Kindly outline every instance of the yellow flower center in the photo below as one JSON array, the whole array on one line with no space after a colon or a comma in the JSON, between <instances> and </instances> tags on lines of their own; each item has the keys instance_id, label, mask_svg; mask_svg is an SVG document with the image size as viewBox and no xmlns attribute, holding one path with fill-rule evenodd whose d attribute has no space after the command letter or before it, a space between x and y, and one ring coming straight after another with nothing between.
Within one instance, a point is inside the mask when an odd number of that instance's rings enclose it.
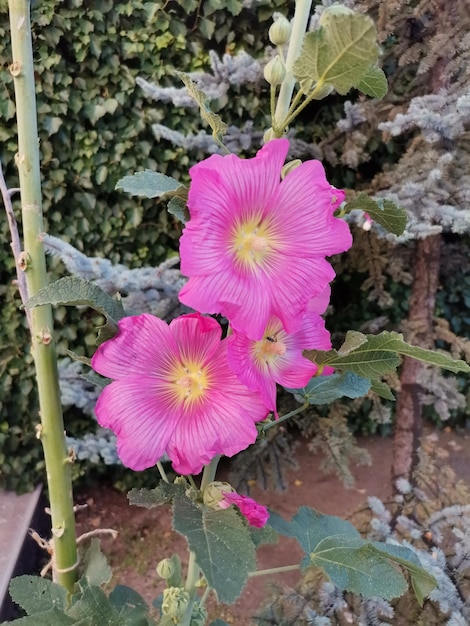
<instances>
[{"instance_id":1,"label":"yellow flower center","mask_svg":"<svg viewBox=\"0 0 470 626\"><path fill-rule=\"evenodd\" d=\"M231 251L235 258L237 264L246 269L255 269L263 265L269 260L273 253L276 240L269 223L259 217L253 218L239 223L234 226L231 237Z\"/></svg>"},{"instance_id":2,"label":"yellow flower center","mask_svg":"<svg viewBox=\"0 0 470 626\"><path fill-rule=\"evenodd\" d=\"M206 368L197 363L180 363L175 368L171 376L171 389L178 404L190 405L202 399L206 390L210 387L210 376Z\"/></svg>"},{"instance_id":3,"label":"yellow flower center","mask_svg":"<svg viewBox=\"0 0 470 626\"><path fill-rule=\"evenodd\" d=\"M286 343L283 340L285 333L281 330L278 329L277 332L273 332L268 328L262 340L254 342L253 349L255 358L261 366L272 364L279 358L283 356L287 349Z\"/></svg>"}]
</instances>

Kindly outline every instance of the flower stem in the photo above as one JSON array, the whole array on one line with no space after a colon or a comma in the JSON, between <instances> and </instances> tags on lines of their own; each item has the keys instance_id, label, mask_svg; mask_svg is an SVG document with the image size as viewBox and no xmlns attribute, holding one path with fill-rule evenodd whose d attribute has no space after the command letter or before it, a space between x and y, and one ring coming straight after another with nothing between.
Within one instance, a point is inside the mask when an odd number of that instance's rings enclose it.
<instances>
[{"instance_id":1,"label":"flower stem","mask_svg":"<svg viewBox=\"0 0 470 626\"><path fill-rule=\"evenodd\" d=\"M312 3L312 0L296 0L296 4L288 50L286 61L286 75L280 89L274 118L272 121L272 126L276 136L281 137L286 127L285 121L289 109L296 80L292 73L293 65L299 56L307 27Z\"/></svg>"},{"instance_id":2,"label":"flower stem","mask_svg":"<svg viewBox=\"0 0 470 626\"><path fill-rule=\"evenodd\" d=\"M297 565L282 566L263 570L258 570L254 572L250 572L247 576L252 577L267 575L280 573L299 570L301 565L297 564Z\"/></svg>"},{"instance_id":3,"label":"flower stem","mask_svg":"<svg viewBox=\"0 0 470 626\"><path fill-rule=\"evenodd\" d=\"M302 406L284 415L278 419L267 424L262 426L262 430L265 431L284 422L290 418L295 416L299 414L308 408L309 404L307 401Z\"/></svg>"},{"instance_id":4,"label":"flower stem","mask_svg":"<svg viewBox=\"0 0 470 626\"><path fill-rule=\"evenodd\" d=\"M200 490L202 493L209 483L214 481L217 469L221 457L220 455L213 458L209 465L204 467Z\"/></svg>"},{"instance_id":5,"label":"flower stem","mask_svg":"<svg viewBox=\"0 0 470 626\"><path fill-rule=\"evenodd\" d=\"M165 483L169 483L169 481L166 473L162 463L160 462L162 461L158 461L156 464L159 472L162 479Z\"/></svg>"},{"instance_id":6,"label":"flower stem","mask_svg":"<svg viewBox=\"0 0 470 626\"><path fill-rule=\"evenodd\" d=\"M44 449L52 522L53 546L53 571L55 580L71 593L76 580L77 552L70 466L65 440L59 388L55 346L52 336L53 329L52 310L49 304L31 310L31 329L32 351L35 363L41 420L37 432ZM29 7L29 0L9 0L12 53L13 62L10 67L10 72L14 78L17 114L18 138L18 151L16 159L20 180L24 245L21 267L25 272L28 295L32 296L48 283L44 249L39 237L43 230L41 197L39 154L35 98L35 85Z\"/></svg>"}]
</instances>

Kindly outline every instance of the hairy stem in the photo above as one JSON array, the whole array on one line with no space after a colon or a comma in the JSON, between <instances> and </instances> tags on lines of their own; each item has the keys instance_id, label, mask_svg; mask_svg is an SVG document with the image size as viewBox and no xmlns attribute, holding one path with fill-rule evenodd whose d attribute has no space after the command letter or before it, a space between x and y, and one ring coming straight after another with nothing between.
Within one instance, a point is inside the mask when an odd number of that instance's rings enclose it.
<instances>
[{"instance_id":1,"label":"hairy stem","mask_svg":"<svg viewBox=\"0 0 470 626\"><path fill-rule=\"evenodd\" d=\"M41 421L37 431L44 448L52 523L53 545L53 571L55 580L71 593L76 577L77 553L70 466L64 435L64 428L59 389L55 345L52 337L53 327L51 306L46 305L31 310L31 325L32 351L35 362ZM39 236L44 229L42 216L39 153L36 113L34 72L30 20L30 2L26 0L9 0L12 52L13 61L10 67L10 72L14 78L17 114L18 136L18 152L16 158L20 181L24 246L21 268L25 273L28 295L32 296L48 282L46 270L45 255Z\"/></svg>"}]
</instances>

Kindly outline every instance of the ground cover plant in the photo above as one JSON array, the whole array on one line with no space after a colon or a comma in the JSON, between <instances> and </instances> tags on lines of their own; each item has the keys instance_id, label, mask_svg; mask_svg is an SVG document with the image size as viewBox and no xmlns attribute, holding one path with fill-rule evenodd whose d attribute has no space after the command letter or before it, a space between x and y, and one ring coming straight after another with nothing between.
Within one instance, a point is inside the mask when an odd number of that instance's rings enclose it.
<instances>
[{"instance_id":1,"label":"ground cover plant","mask_svg":"<svg viewBox=\"0 0 470 626\"><path fill-rule=\"evenodd\" d=\"M325 9L307 33L311 3L298 0L292 22L278 14L268 32L276 52L262 70L270 92L268 106L270 122L256 155L246 159L231 153L224 141L228 125L210 107L207 95L188 73L178 74L221 152L195 163L183 181L151 169L122 177L117 186L130 194L168 201L168 210L184 224L179 246L180 273L187 278L177 290L180 303L192 310L167 321L147 312L129 310L118 294L110 295L94 282L71 275L48 284L43 246L55 244L43 231L35 101L34 67L30 31L29 2L9 0L13 60L8 68L15 84L18 132L17 164L21 191L23 242L19 238L11 202L16 190L1 186L10 224L20 292L30 327L42 419L35 432L45 451L53 537L37 539L51 555L52 581L27 576L11 581L11 597L27 612L22 624L177 624L198 626L207 623L206 599L212 593L220 602L233 602L256 571L256 548L283 535L294 538L305 552L301 562L279 567L278 572L315 567L326 575L335 589L385 601L402 596L410 583L419 606L435 592L437 599L448 579L429 569L429 555L389 535L364 538L350 522L303 507L288 521L216 477L220 456L232 457L312 405L329 405L340 397L359 398L371 390L387 399L394 398L384 378L397 370L402 356L457 372L470 372L468 364L447 354L411 345L398 332L364 333L351 329L340 347L334 350L322 315L328 306L334 270L326 257L349 250L353 242L347 216L355 210L398 237L406 227L406 211L387 199L345 202L345 193L328 181L320 160L287 159L292 144L285 134L309 103L327 98L334 91L343 96L354 88L369 97L383 98L388 86L380 66L376 30L370 17L338 4ZM101 389L95 409L99 425L114 431L120 461L136 472L156 466L162 478L153 489L132 489L129 494L130 505L152 508L171 504L174 529L187 539L189 558L185 573L177 555L164 556L156 569L167 585L157 602L157 623L134 590L120 586L107 593L102 589L111 576L98 544L99 528L76 538L70 468L74 459L66 447L53 334L52 305L90 306L105 318L92 359L70 354L91 368L86 378ZM298 402L295 409L281 415L276 396L280 385ZM452 619L465 619L467 606L452 606ZM310 623L329 623L312 609ZM164 459L178 476L170 479Z\"/></svg>"}]
</instances>

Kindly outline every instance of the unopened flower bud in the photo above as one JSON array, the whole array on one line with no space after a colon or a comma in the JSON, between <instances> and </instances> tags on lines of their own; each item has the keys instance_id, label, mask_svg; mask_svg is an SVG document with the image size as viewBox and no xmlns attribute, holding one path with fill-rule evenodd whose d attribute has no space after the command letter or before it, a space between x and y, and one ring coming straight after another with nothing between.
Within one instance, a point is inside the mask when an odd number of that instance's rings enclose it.
<instances>
[{"instance_id":1,"label":"unopened flower bud","mask_svg":"<svg viewBox=\"0 0 470 626\"><path fill-rule=\"evenodd\" d=\"M197 605L193 609L191 616L191 623L190 621L191 626L205 626L207 618L207 612L204 608Z\"/></svg>"},{"instance_id":2,"label":"unopened flower bud","mask_svg":"<svg viewBox=\"0 0 470 626\"><path fill-rule=\"evenodd\" d=\"M219 503L224 497L224 492L233 492L234 490L231 485L225 482L219 481L215 481L208 484L204 491L203 496L203 501L206 506L211 509L216 510L220 509Z\"/></svg>"},{"instance_id":3,"label":"unopened flower bud","mask_svg":"<svg viewBox=\"0 0 470 626\"><path fill-rule=\"evenodd\" d=\"M281 171L281 179L283 179L292 171L302 164L302 162L300 159L296 159L286 163L282 168Z\"/></svg>"},{"instance_id":4,"label":"unopened flower bud","mask_svg":"<svg viewBox=\"0 0 470 626\"><path fill-rule=\"evenodd\" d=\"M286 71L285 66L279 55L277 55L268 62L264 68L264 77L268 83L274 86L280 85L283 81L286 75Z\"/></svg>"},{"instance_id":5,"label":"unopened flower bud","mask_svg":"<svg viewBox=\"0 0 470 626\"><path fill-rule=\"evenodd\" d=\"M166 615L177 620L185 614L190 602L190 594L183 589L185 588L173 587L168 587L163 592L163 599L161 609L163 615Z\"/></svg>"},{"instance_id":6,"label":"unopened flower bud","mask_svg":"<svg viewBox=\"0 0 470 626\"><path fill-rule=\"evenodd\" d=\"M166 580L170 579L174 574L176 570L175 566L173 562L170 558L165 558L158 563L156 569L157 574L163 579Z\"/></svg>"},{"instance_id":7,"label":"unopened flower bud","mask_svg":"<svg viewBox=\"0 0 470 626\"><path fill-rule=\"evenodd\" d=\"M274 22L271 26L269 30L269 38L272 43L277 46L281 46L287 43L289 40L291 32L291 24L283 15L277 14Z\"/></svg>"},{"instance_id":8,"label":"unopened flower bud","mask_svg":"<svg viewBox=\"0 0 470 626\"><path fill-rule=\"evenodd\" d=\"M319 25L323 27L327 27L329 21L332 16L341 15L353 15L354 11L345 6L341 5L332 5L334 6L327 7L322 13L319 21Z\"/></svg>"}]
</instances>

